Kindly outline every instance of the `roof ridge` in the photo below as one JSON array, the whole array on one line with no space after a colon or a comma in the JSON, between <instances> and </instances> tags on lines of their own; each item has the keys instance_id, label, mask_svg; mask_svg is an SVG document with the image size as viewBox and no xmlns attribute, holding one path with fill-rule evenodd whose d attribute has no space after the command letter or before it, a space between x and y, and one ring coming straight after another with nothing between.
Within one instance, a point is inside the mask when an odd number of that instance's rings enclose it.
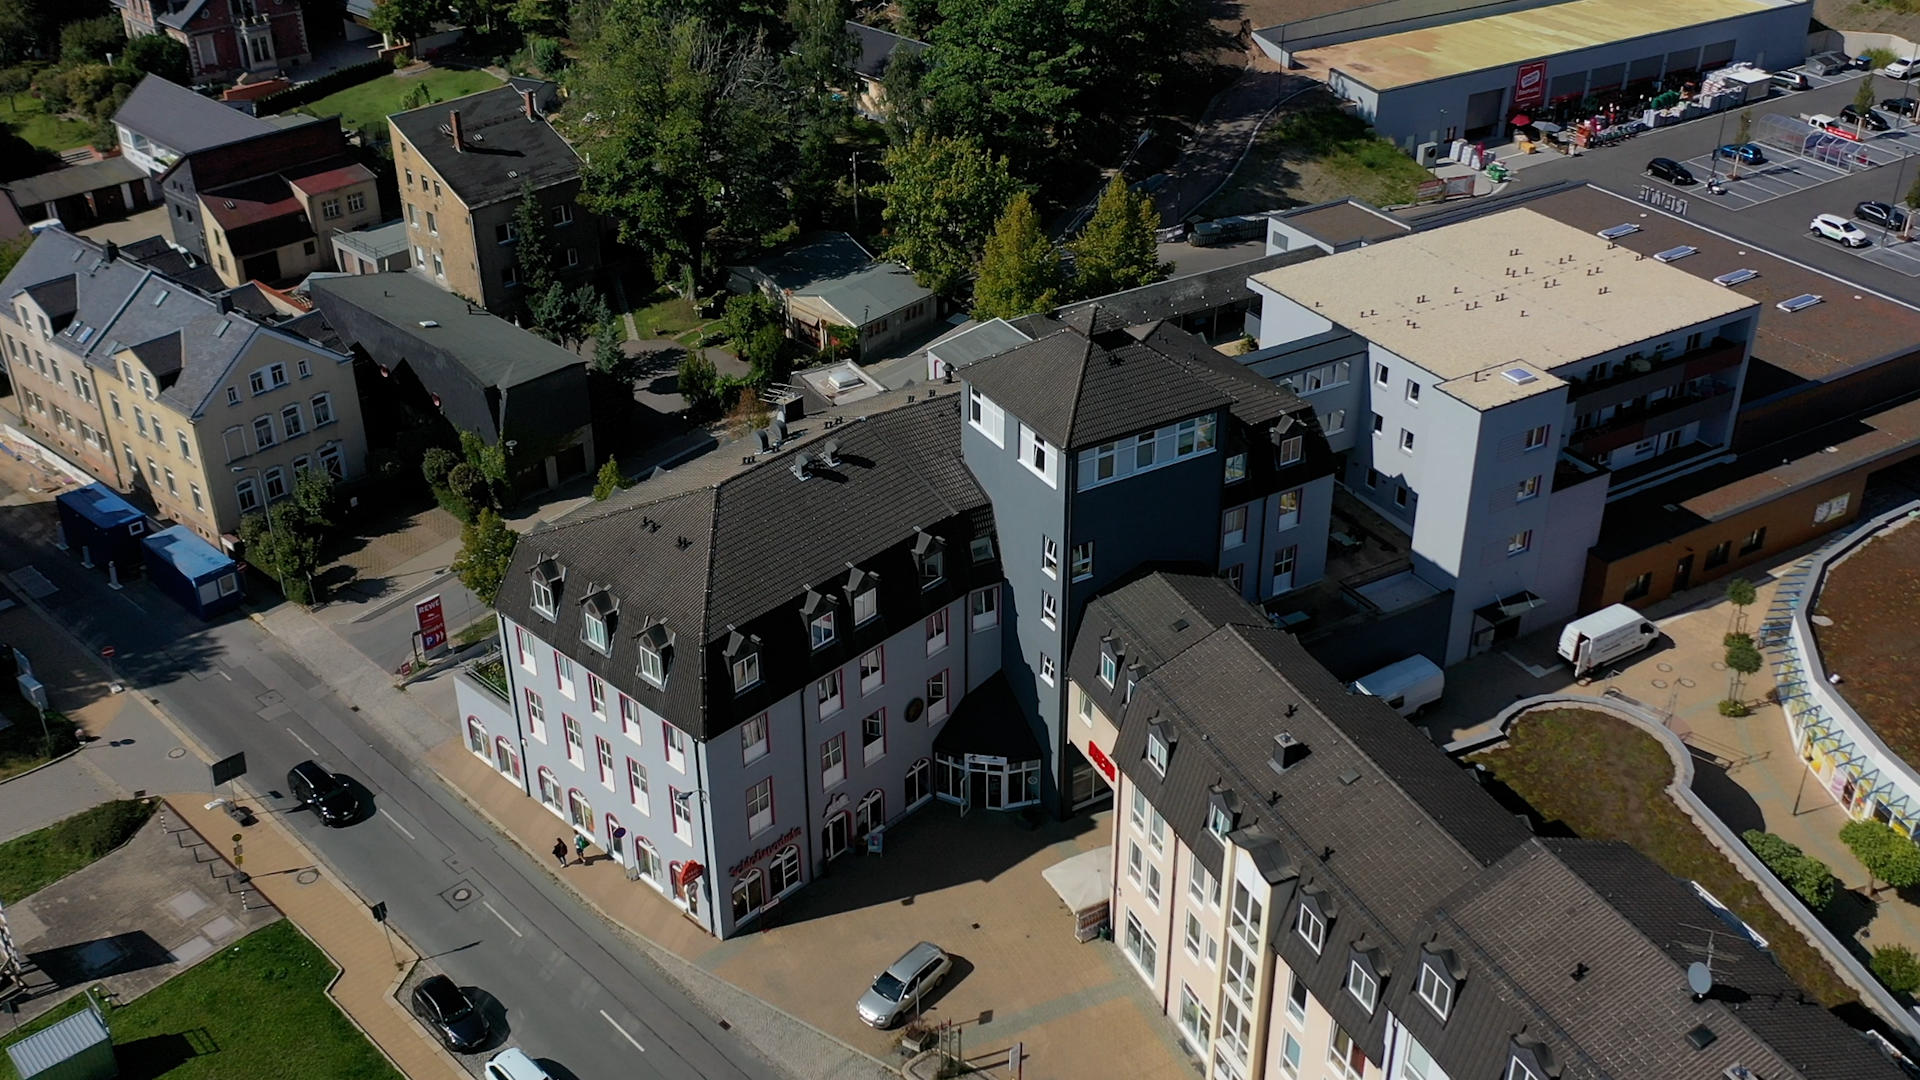
<instances>
[{"instance_id":1,"label":"roof ridge","mask_svg":"<svg viewBox=\"0 0 1920 1080\"><path fill-rule=\"evenodd\" d=\"M1080 335L1078 331L1064 325L1060 333L1072 333L1081 338L1081 348L1078 360L1079 369L1075 383L1074 395L1068 404L1065 421L1065 442L1057 449L1063 453L1068 451L1072 442L1079 411L1087 391L1094 350L1098 348L1090 335Z\"/></svg>"}]
</instances>

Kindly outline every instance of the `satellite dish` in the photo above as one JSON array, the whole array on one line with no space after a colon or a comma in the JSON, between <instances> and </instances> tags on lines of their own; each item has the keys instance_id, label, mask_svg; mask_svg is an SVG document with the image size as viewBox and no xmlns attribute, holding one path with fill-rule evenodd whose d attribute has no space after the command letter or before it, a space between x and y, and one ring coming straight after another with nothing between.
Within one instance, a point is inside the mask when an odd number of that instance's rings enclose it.
<instances>
[{"instance_id":1,"label":"satellite dish","mask_svg":"<svg viewBox=\"0 0 1920 1080\"><path fill-rule=\"evenodd\" d=\"M1704 998L1711 990L1713 986L1713 978L1709 966L1703 962L1696 961L1688 965L1686 976L1689 988L1696 998Z\"/></svg>"}]
</instances>

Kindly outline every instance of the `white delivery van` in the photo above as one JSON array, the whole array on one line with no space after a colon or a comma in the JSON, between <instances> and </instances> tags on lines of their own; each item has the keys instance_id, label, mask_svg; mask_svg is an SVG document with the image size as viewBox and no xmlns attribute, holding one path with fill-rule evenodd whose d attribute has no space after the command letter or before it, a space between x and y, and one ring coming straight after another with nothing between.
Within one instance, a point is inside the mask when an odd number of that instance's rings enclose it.
<instances>
[{"instance_id":1,"label":"white delivery van","mask_svg":"<svg viewBox=\"0 0 1920 1080\"><path fill-rule=\"evenodd\" d=\"M1576 676L1584 675L1592 670L1644 649L1660 637L1660 631L1636 610L1623 604L1616 604L1576 619L1566 625L1559 640L1558 654L1572 664Z\"/></svg>"},{"instance_id":2,"label":"white delivery van","mask_svg":"<svg viewBox=\"0 0 1920 1080\"><path fill-rule=\"evenodd\" d=\"M1350 691L1378 697L1403 716L1410 717L1442 696L1445 679L1442 669L1425 656L1416 654L1362 677L1349 685Z\"/></svg>"}]
</instances>

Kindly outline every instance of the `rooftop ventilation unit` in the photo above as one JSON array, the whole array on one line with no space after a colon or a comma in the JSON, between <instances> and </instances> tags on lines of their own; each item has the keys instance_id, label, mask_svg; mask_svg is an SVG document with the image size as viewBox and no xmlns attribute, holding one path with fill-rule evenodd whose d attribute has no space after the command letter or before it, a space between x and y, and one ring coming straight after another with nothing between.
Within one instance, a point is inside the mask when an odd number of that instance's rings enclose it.
<instances>
[{"instance_id":1,"label":"rooftop ventilation unit","mask_svg":"<svg viewBox=\"0 0 1920 1080\"><path fill-rule=\"evenodd\" d=\"M860 387L864 381L860 375L849 367L835 368L827 374L827 380L837 393L842 393Z\"/></svg>"},{"instance_id":2,"label":"rooftop ventilation unit","mask_svg":"<svg viewBox=\"0 0 1920 1080\"><path fill-rule=\"evenodd\" d=\"M417 325L422 328L436 328L440 325L437 320L429 319L424 320L420 320Z\"/></svg>"},{"instance_id":3,"label":"rooftop ventilation unit","mask_svg":"<svg viewBox=\"0 0 1920 1080\"><path fill-rule=\"evenodd\" d=\"M797 480L804 481L808 480L812 474L808 458L802 456L794 458L790 466L790 470Z\"/></svg>"},{"instance_id":4,"label":"rooftop ventilation unit","mask_svg":"<svg viewBox=\"0 0 1920 1080\"><path fill-rule=\"evenodd\" d=\"M1538 376L1524 368L1509 368L1502 371L1502 376L1516 385L1525 385L1538 380Z\"/></svg>"},{"instance_id":5,"label":"rooftop ventilation unit","mask_svg":"<svg viewBox=\"0 0 1920 1080\"><path fill-rule=\"evenodd\" d=\"M837 468L840 463L838 456L839 444L838 439L829 439L824 444L818 458L820 465L827 468Z\"/></svg>"},{"instance_id":6,"label":"rooftop ventilation unit","mask_svg":"<svg viewBox=\"0 0 1920 1080\"><path fill-rule=\"evenodd\" d=\"M1741 268L1715 277L1713 281L1717 284L1729 287L1741 284L1751 280L1759 276L1759 271L1748 268Z\"/></svg>"},{"instance_id":7,"label":"rooftop ventilation unit","mask_svg":"<svg viewBox=\"0 0 1920 1080\"><path fill-rule=\"evenodd\" d=\"M1665 263L1671 263L1697 253L1698 248L1687 245L1680 245L1657 253L1653 256L1656 260Z\"/></svg>"},{"instance_id":8,"label":"rooftop ventilation unit","mask_svg":"<svg viewBox=\"0 0 1920 1080\"><path fill-rule=\"evenodd\" d=\"M1787 313L1794 313L1821 303L1823 299L1822 295L1809 293L1799 295L1777 303L1776 307L1780 310Z\"/></svg>"},{"instance_id":9,"label":"rooftop ventilation unit","mask_svg":"<svg viewBox=\"0 0 1920 1080\"><path fill-rule=\"evenodd\" d=\"M1282 732L1274 737L1274 744L1269 761L1270 767L1277 773L1283 773L1301 762L1309 753L1309 747L1289 732Z\"/></svg>"},{"instance_id":10,"label":"rooftop ventilation unit","mask_svg":"<svg viewBox=\"0 0 1920 1080\"><path fill-rule=\"evenodd\" d=\"M1610 241L1614 241L1640 231L1640 225L1629 223L1625 223L1601 230L1597 234L1600 238Z\"/></svg>"}]
</instances>

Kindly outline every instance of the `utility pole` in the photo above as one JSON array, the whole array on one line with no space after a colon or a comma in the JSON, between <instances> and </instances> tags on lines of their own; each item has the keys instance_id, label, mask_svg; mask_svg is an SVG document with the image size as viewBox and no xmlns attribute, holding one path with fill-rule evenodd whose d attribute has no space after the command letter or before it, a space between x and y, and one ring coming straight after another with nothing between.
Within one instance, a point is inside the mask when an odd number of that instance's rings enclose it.
<instances>
[{"instance_id":1,"label":"utility pole","mask_svg":"<svg viewBox=\"0 0 1920 1080\"><path fill-rule=\"evenodd\" d=\"M859 155L856 150L852 155L852 176L853 192L854 230L857 235L860 231L859 192L858 171L858 159Z\"/></svg>"}]
</instances>

